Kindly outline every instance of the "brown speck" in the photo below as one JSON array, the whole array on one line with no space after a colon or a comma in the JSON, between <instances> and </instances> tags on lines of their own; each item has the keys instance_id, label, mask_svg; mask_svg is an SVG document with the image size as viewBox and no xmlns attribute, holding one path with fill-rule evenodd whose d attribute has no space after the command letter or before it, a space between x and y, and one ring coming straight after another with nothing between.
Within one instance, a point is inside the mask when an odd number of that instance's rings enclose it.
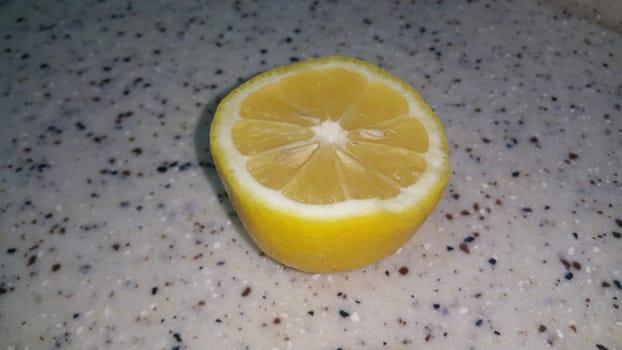
<instances>
[{"instance_id":1,"label":"brown speck","mask_svg":"<svg viewBox=\"0 0 622 350\"><path fill-rule=\"evenodd\" d=\"M204 300L199 300L198 303L199 306L204 306L206 304Z\"/></svg>"},{"instance_id":2,"label":"brown speck","mask_svg":"<svg viewBox=\"0 0 622 350\"><path fill-rule=\"evenodd\" d=\"M471 213L467 210L462 210L460 213L461 215L466 216L470 215Z\"/></svg>"},{"instance_id":3,"label":"brown speck","mask_svg":"<svg viewBox=\"0 0 622 350\"><path fill-rule=\"evenodd\" d=\"M28 259L27 266L31 266L32 265L36 262L37 257L38 256L34 255L32 256Z\"/></svg>"},{"instance_id":4,"label":"brown speck","mask_svg":"<svg viewBox=\"0 0 622 350\"><path fill-rule=\"evenodd\" d=\"M622 234L620 232L612 231L612 235L616 238L618 239L622 238Z\"/></svg>"},{"instance_id":5,"label":"brown speck","mask_svg":"<svg viewBox=\"0 0 622 350\"><path fill-rule=\"evenodd\" d=\"M572 331L576 333L577 331L576 326L574 324L570 324L569 327Z\"/></svg>"},{"instance_id":6,"label":"brown speck","mask_svg":"<svg viewBox=\"0 0 622 350\"><path fill-rule=\"evenodd\" d=\"M142 154L143 150L141 148L137 147L135 148L134 148L130 151L136 156L138 156Z\"/></svg>"},{"instance_id":7,"label":"brown speck","mask_svg":"<svg viewBox=\"0 0 622 350\"><path fill-rule=\"evenodd\" d=\"M465 253L468 254L470 253L470 248L469 250L468 244L463 242L459 245L459 249Z\"/></svg>"},{"instance_id":8,"label":"brown speck","mask_svg":"<svg viewBox=\"0 0 622 350\"><path fill-rule=\"evenodd\" d=\"M601 285L603 288L607 288L611 286L610 285L607 281L603 281L601 284Z\"/></svg>"},{"instance_id":9,"label":"brown speck","mask_svg":"<svg viewBox=\"0 0 622 350\"><path fill-rule=\"evenodd\" d=\"M61 266L62 265L58 263L54 263L56 264L52 265L51 270L52 272L56 272L60 270Z\"/></svg>"},{"instance_id":10,"label":"brown speck","mask_svg":"<svg viewBox=\"0 0 622 350\"><path fill-rule=\"evenodd\" d=\"M251 293L251 289L248 285L243 291L241 294L242 297L246 297Z\"/></svg>"},{"instance_id":11,"label":"brown speck","mask_svg":"<svg viewBox=\"0 0 622 350\"><path fill-rule=\"evenodd\" d=\"M401 275L405 275L408 274L409 270L407 267L403 266L401 267L400 267L398 271Z\"/></svg>"},{"instance_id":12,"label":"brown speck","mask_svg":"<svg viewBox=\"0 0 622 350\"><path fill-rule=\"evenodd\" d=\"M568 158L571 160L576 160L578 157L579 156L575 153L571 152L568 154Z\"/></svg>"},{"instance_id":13,"label":"brown speck","mask_svg":"<svg viewBox=\"0 0 622 350\"><path fill-rule=\"evenodd\" d=\"M562 258L560 258L560 262L563 264L566 269L570 269L571 263L566 260Z\"/></svg>"},{"instance_id":14,"label":"brown speck","mask_svg":"<svg viewBox=\"0 0 622 350\"><path fill-rule=\"evenodd\" d=\"M580 263L576 261L575 260L572 264L573 268L578 269L576 270L581 270L582 267Z\"/></svg>"},{"instance_id":15,"label":"brown speck","mask_svg":"<svg viewBox=\"0 0 622 350\"><path fill-rule=\"evenodd\" d=\"M620 227L622 228L622 219L615 219L616 224Z\"/></svg>"},{"instance_id":16,"label":"brown speck","mask_svg":"<svg viewBox=\"0 0 622 350\"><path fill-rule=\"evenodd\" d=\"M276 317L278 318L274 318L273 323L273 324L277 325L281 323L281 322L280 318Z\"/></svg>"}]
</instances>

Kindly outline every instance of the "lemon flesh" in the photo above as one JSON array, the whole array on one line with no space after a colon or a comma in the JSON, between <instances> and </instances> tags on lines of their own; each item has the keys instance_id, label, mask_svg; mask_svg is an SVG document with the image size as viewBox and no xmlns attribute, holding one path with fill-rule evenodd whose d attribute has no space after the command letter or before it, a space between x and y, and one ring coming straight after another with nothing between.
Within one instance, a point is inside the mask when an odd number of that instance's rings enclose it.
<instances>
[{"instance_id":1,"label":"lemon flesh","mask_svg":"<svg viewBox=\"0 0 622 350\"><path fill-rule=\"evenodd\" d=\"M210 132L210 145L216 168L244 227L262 250L285 265L307 272L328 272L355 269L379 260L395 251L410 238L436 205L449 178L447 142L440 121L415 90L403 81L366 62L344 57L326 57L305 61L271 70L248 81L229 94L218 106Z\"/></svg>"}]
</instances>

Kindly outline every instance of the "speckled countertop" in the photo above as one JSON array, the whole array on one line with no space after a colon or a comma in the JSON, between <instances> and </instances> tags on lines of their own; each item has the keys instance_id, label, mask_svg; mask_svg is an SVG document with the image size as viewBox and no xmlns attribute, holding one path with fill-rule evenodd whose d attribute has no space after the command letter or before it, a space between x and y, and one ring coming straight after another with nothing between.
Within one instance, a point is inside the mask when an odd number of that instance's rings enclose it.
<instances>
[{"instance_id":1,"label":"speckled countertop","mask_svg":"<svg viewBox=\"0 0 622 350\"><path fill-rule=\"evenodd\" d=\"M0 4L0 349L548 349L622 349L622 56L622 36L537 1L466 1L377 2L351 1L277 2L5 0ZM309 57L330 54L352 55L382 66L417 87L442 119L450 142L453 175L441 203L416 236L396 254L359 271L327 275L311 275L284 268L260 253L236 218L209 161L207 130L217 99L242 80L271 67Z\"/></svg>"}]
</instances>

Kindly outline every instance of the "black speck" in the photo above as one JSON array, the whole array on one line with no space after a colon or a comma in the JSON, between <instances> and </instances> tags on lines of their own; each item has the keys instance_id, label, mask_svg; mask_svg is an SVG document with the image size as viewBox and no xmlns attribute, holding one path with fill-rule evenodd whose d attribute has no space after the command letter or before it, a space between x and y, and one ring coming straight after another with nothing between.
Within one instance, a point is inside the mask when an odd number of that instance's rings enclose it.
<instances>
[{"instance_id":1,"label":"black speck","mask_svg":"<svg viewBox=\"0 0 622 350\"><path fill-rule=\"evenodd\" d=\"M474 241L475 239L475 237L471 236L467 236L464 240L464 242L470 243Z\"/></svg>"},{"instance_id":2,"label":"black speck","mask_svg":"<svg viewBox=\"0 0 622 350\"><path fill-rule=\"evenodd\" d=\"M435 304L437 303L433 304L433 308L436 310L440 308L440 304Z\"/></svg>"},{"instance_id":3,"label":"black speck","mask_svg":"<svg viewBox=\"0 0 622 350\"><path fill-rule=\"evenodd\" d=\"M572 280L572 279L574 276L575 275L571 272L567 272L564 277L567 280Z\"/></svg>"},{"instance_id":4,"label":"black speck","mask_svg":"<svg viewBox=\"0 0 622 350\"><path fill-rule=\"evenodd\" d=\"M79 121L75 123L76 128L79 130L85 130L86 128L86 126L81 122Z\"/></svg>"},{"instance_id":5,"label":"black speck","mask_svg":"<svg viewBox=\"0 0 622 350\"><path fill-rule=\"evenodd\" d=\"M454 247L452 246L448 246L446 247L447 251L453 251L454 249Z\"/></svg>"},{"instance_id":6,"label":"black speck","mask_svg":"<svg viewBox=\"0 0 622 350\"><path fill-rule=\"evenodd\" d=\"M608 348L600 344L595 344L596 348L599 350L608 350Z\"/></svg>"},{"instance_id":7,"label":"black speck","mask_svg":"<svg viewBox=\"0 0 622 350\"><path fill-rule=\"evenodd\" d=\"M184 163L178 166L178 170L180 171L184 171L188 169L193 165L191 164L193 163L188 162Z\"/></svg>"},{"instance_id":8,"label":"black speck","mask_svg":"<svg viewBox=\"0 0 622 350\"><path fill-rule=\"evenodd\" d=\"M156 295L158 291L158 287L157 286L153 286L155 287L152 287L151 292L152 295Z\"/></svg>"},{"instance_id":9,"label":"black speck","mask_svg":"<svg viewBox=\"0 0 622 350\"><path fill-rule=\"evenodd\" d=\"M15 248L9 248L5 251L9 254L13 254L18 250Z\"/></svg>"},{"instance_id":10,"label":"black speck","mask_svg":"<svg viewBox=\"0 0 622 350\"><path fill-rule=\"evenodd\" d=\"M180 334L178 333L174 333L173 336L177 342L183 342L183 341Z\"/></svg>"},{"instance_id":11,"label":"black speck","mask_svg":"<svg viewBox=\"0 0 622 350\"><path fill-rule=\"evenodd\" d=\"M618 289L622 290L622 285L620 281L618 280L613 280L613 282Z\"/></svg>"},{"instance_id":12,"label":"black speck","mask_svg":"<svg viewBox=\"0 0 622 350\"><path fill-rule=\"evenodd\" d=\"M497 261L495 258L491 258L487 261L492 265L495 265Z\"/></svg>"},{"instance_id":13,"label":"black speck","mask_svg":"<svg viewBox=\"0 0 622 350\"><path fill-rule=\"evenodd\" d=\"M28 260L27 265L28 266L29 266L33 265L36 261L37 258L36 255L31 256Z\"/></svg>"},{"instance_id":14,"label":"black speck","mask_svg":"<svg viewBox=\"0 0 622 350\"><path fill-rule=\"evenodd\" d=\"M161 173L165 173L168 169L167 166L162 165L157 167L157 171Z\"/></svg>"},{"instance_id":15,"label":"black speck","mask_svg":"<svg viewBox=\"0 0 622 350\"><path fill-rule=\"evenodd\" d=\"M512 177L519 177L520 173L519 171L515 171L511 173Z\"/></svg>"},{"instance_id":16,"label":"black speck","mask_svg":"<svg viewBox=\"0 0 622 350\"><path fill-rule=\"evenodd\" d=\"M343 310L340 310L339 313L341 317L346 318L350 316L351 315L347 312Z\"/></svg>"},{"instance_id":17,"label":"black speck","mask_svg":"<svg viewBox=\"0 0 622 350\"><path fill-rule=\"evenodd\" d=\"M482 319L478 319L475 323L476 326L479 327L482 325L483 321Z\"/></svg>"}]
</instances>

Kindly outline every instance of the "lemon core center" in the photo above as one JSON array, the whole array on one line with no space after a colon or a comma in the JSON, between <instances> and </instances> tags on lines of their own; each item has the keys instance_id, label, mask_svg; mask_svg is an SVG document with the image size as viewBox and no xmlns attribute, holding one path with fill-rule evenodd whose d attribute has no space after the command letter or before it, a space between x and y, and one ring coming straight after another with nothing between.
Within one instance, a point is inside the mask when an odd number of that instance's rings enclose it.
<instances>
[{"instance_id":1,"label":"lemon core center","mask_svg":"<svg viewBox=\"0 0 622 350\"><path fill-rule=\"evenodd\" d=\"M315 133L316 139L320 141L323 144L332 145L341 148L343 148L348 140L347 133L340 125L339 123L331 120L327 120L317 125L312 127L311 130Z\"/></svg>"}]
</instances>

